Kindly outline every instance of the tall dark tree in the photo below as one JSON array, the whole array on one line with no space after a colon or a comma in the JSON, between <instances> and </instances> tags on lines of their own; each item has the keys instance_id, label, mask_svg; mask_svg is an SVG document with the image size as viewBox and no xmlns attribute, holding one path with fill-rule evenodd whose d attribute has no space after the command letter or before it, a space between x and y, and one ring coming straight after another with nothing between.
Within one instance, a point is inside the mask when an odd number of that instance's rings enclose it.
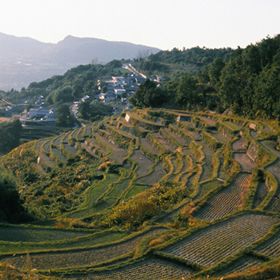
<instances>
[{"instance_id":1,"label":"tall dark tree","mask_svg":"<svg viewBox=\"0 0 280 280\"><path fill-rule=\"evenodd\" d=\"M189 75L181 77L178 84L177 91L177 95L175 101L178 106L190 109L194 108L198 101L197 86L197 81L193 75L189 74Z\"/></svg>"},{"instance_id":2,"label":"tall dark tree","mask_svg":"<svg viewBox=\"0 0 280 280\"><path fill-rule=\"evenodd\" d=\"M225 65L224 60L223 62L222 58L218 58L213 61L213 62L209 67L208 73L210 80L211 84L214 86L219 86L220 80L220 78L221 72Z\"/></svg>"},{"instance_id":3,"label":"tall dark tree","mask_svg":"<svg viewBox=\"0 0 280 280\"><path fill-rule=\"evenodd\" d=\"M64 104L63 104L59 106L56 111L57 125L63 127L71 127L75 125L75 119L73 115L71 113L68 105Z\"/></svg>"},{"instance_id":4,"label":"tall dark tree","mask_svg":"<svg viewBox=\"0 0 280 280\"><path fill-rule=\"evenodd\" d=\"M22 127L20 122L19 120L15 120L14 122L8 123L5 122L0 124L0 153L6 153L10 151L14 148L20 145L20 140L22 131Z\"/></svg>"},{"instance_id":5,"label":"tall dark tree","mask_svg":"<svg viewBox=\"0 0 280 280\"><path fill-rule=\"evenodd\" d=\"M78 114L79 118L88 119L89 119L91 115L90 108L90 102L88 101L84 101L86 102L81 102L78 107Z\"/></svg>"},{"instance_id":6,"label":"tall dark tree","mask_svg":"<svg viewBox=\"0 0 280 280\"><path fill-rule=\"evenodd\" d=\"M158 87L156 83L148 79L140 85L133 96L129 99L129 101L133 106L144 107L161 107L163 103L167 102L167 96L164 90Z\"/></svg>"}]
</instances>

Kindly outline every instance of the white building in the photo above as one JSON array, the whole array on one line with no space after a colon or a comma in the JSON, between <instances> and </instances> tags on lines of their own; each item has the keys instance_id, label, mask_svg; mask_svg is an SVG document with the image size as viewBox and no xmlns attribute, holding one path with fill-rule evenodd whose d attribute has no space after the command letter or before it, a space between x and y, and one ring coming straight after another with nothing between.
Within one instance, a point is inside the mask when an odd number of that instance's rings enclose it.
<instances>
[{"instance_id":1,"label":"white building","mask_svg":"<svg viewBox=\"0 0 280 280\"><path fill-rule=\"evenodd\" d=\"M37 109L30 109L28 113L28 117L31 118L41 118L48 114L49 112L49 110L45 109L42 107L41 107Z\"/></svg>"}]
</instances>

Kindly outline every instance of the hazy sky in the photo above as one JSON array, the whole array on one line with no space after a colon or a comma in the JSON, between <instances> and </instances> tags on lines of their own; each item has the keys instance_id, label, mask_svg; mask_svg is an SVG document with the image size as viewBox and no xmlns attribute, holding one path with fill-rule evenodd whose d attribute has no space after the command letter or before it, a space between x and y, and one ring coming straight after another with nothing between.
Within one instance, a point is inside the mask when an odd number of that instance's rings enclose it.
<instances>
[{"instance_id":1,"label":"hazy sky","mask_svg":"<svg viewBox=\"0 0 280 280\"><path fill-rule=\"evenodd\" d=\"M272 37L280 32L280 0L144 0L140 1L132 0L0 0L0 32L21 37L30 37L40 41L56 43L62 40L68 35L79 37L90 37L104 39L112 41L124 41L156 47L166 50L176 47L180 49L184 47L205 46L209 48L230 47L234 48L238 46L245 47L251 43L256 43L268 35Z\"/></svg>"}]
</instances>

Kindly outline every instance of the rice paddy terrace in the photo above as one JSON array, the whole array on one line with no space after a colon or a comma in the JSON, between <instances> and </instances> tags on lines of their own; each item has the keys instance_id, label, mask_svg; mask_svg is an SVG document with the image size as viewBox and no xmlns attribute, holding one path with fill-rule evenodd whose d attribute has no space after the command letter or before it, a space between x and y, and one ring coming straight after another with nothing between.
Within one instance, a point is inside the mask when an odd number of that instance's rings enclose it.
<instances>
[{"instance_id":1,"label":"rice paddy terrace","mask_svg":"<svg viewBox=\"0 0 280 280\"><path fill-rule=\"evenodd\" d=\"M0 264L8 263L23 273L29 272L43 277L61 279L203 279L208 277L230 279L255 275L263 267L271 267L280 262L280 165L277 137L279 129L275 122L267 123L214 114L168 110L141 110L137 109L99 121L60 135L26 143L10 152L3 160L3 166L13 172L18 182L18 190L25 207L34 218L34 222L20 225L0 224Z\"/></svg>"}]
</instances>

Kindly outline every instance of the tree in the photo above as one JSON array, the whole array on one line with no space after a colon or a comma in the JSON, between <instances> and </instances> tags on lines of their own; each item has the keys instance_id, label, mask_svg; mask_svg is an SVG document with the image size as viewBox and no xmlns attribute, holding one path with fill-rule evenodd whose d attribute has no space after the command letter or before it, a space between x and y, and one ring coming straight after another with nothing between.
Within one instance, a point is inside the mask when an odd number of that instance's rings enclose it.
<instances>
[{"instance_id":1,"label":"tree","mask_svg":"<svg viewBox=\"0 0 280 280\"><path fill-rule=\"evenodd\" d=\"M60 89L55 90L54 95L54 99L53 97L54 102L60 102L58 101L65 102L69 102L73 101L72 91L72 87L70 86L66 86Z\"/></svg>"},{"instance_id":2,"label":"tree","mask_svg":"<svg viewBox=\"0 0 280 280\"><path fill-rule=\"evenodd\" d=\"M104 93L106 93L108 89L107 85L103 85L105 86L102 86L101 92Z\"/></svg>"},{"instance_id":3,"label":"tree","mask_svg":"<svg viewBox=\"0 0 280 280\"><path fill-rule=\"evenodd\" d=\"M86 102L81 102L78 107L78 116L79 118L88 119L91 117L90 102L88 101L84 101Z\"/></svg>"},{"instance_id":4,"label":"tree","mask_svg":"<svg viewBox=\"0 0 280 280\"><path fill-rule=\"evenodd\" d=\"M121 95L122 98L126 98L127 96L127 92L122 92Z\"/></svg>"},{"instance_id":5,"label":"tree","mask_svg":"<svg viewBox=\"0 0 280 280\"><path fill-rule=\"evenodd\" d=\"M189 75L181 77L178 84L177 90L177 94L175 100L175 102L178 106L190 109L197 104L198 99L197 90L197 82L193 75L189 74Z\"/></svg>"},{"instance_id":6,"label":"tree","mask_svg":"<svg viewBox=\"0 0 280 280\"><path fill-rule=\"evenodd\" d=\"M91 103L88 101L80 103L78 109L78 116L83 119L95 121L97 119L102 116L109 115L113 112L113 107L102 102L96 100Z\"/></svg>"},{"instance_id":7,"label":"tree","mask_svg":"<svg viewBox=\"0 0 280 280\"><path fill-rule=\"evenodd\" d=\"M75 125L75 119L73 115L71 113L68 105L64 104L63 104L59 106L56 111L57 125L61 127L71 127Z\"/></svg>"},{"instance_id":8,"label":"tree","mask_svg":"<svg viewBox=\"0 0 280 280\"><path fill-rule=\"evenodd\" d=\"M0 152L2 153L6 153L10 151L14 148L20 145L20 140L22 131L22 127L20 121L16 120L11 123L9 123L5 122L0 124Z\"/></svg>"},{"instance_id":9,"label":"tree","mask_svg":"<svg viewBox=\"0 0 280 280\"><path fill-rule=\"evenodd\" d=\"M209 66L209 70L208 72L211 84L214 86L218 86L220 82L220 78L221 72L225 65L225 64L222 59L223 58L218 58L213 61L213 63Z\"/></svg>"},{"instance_id":10,"label":"tree","mask_svg":"<svg viewBox=\"0 0 280 280\"><path fill-rule=\"evenodd\" d=\"M26 222L31 220L30 218L25 211L21 204L22 203L20 199L19 195L16 189L16 185L15 181L14 181L5 174L4 175L2 170L1 169L0 188L0 222L6 222L13 223L22 222Z\"/></svg>"},{"instance_id":11,"label":"tree","mask_svg":"<svg viewBox=\"0 0 280 280\"><path fill-rule=\"evenodd\" d=\"M163 103L167 101L167 96L164 90L159 87L158 88L156 83L148 79L140 85L137 89L135 93L129 100L129 101L133 106L146 107L161 107Z\"/></svg>"}]
</instances>

